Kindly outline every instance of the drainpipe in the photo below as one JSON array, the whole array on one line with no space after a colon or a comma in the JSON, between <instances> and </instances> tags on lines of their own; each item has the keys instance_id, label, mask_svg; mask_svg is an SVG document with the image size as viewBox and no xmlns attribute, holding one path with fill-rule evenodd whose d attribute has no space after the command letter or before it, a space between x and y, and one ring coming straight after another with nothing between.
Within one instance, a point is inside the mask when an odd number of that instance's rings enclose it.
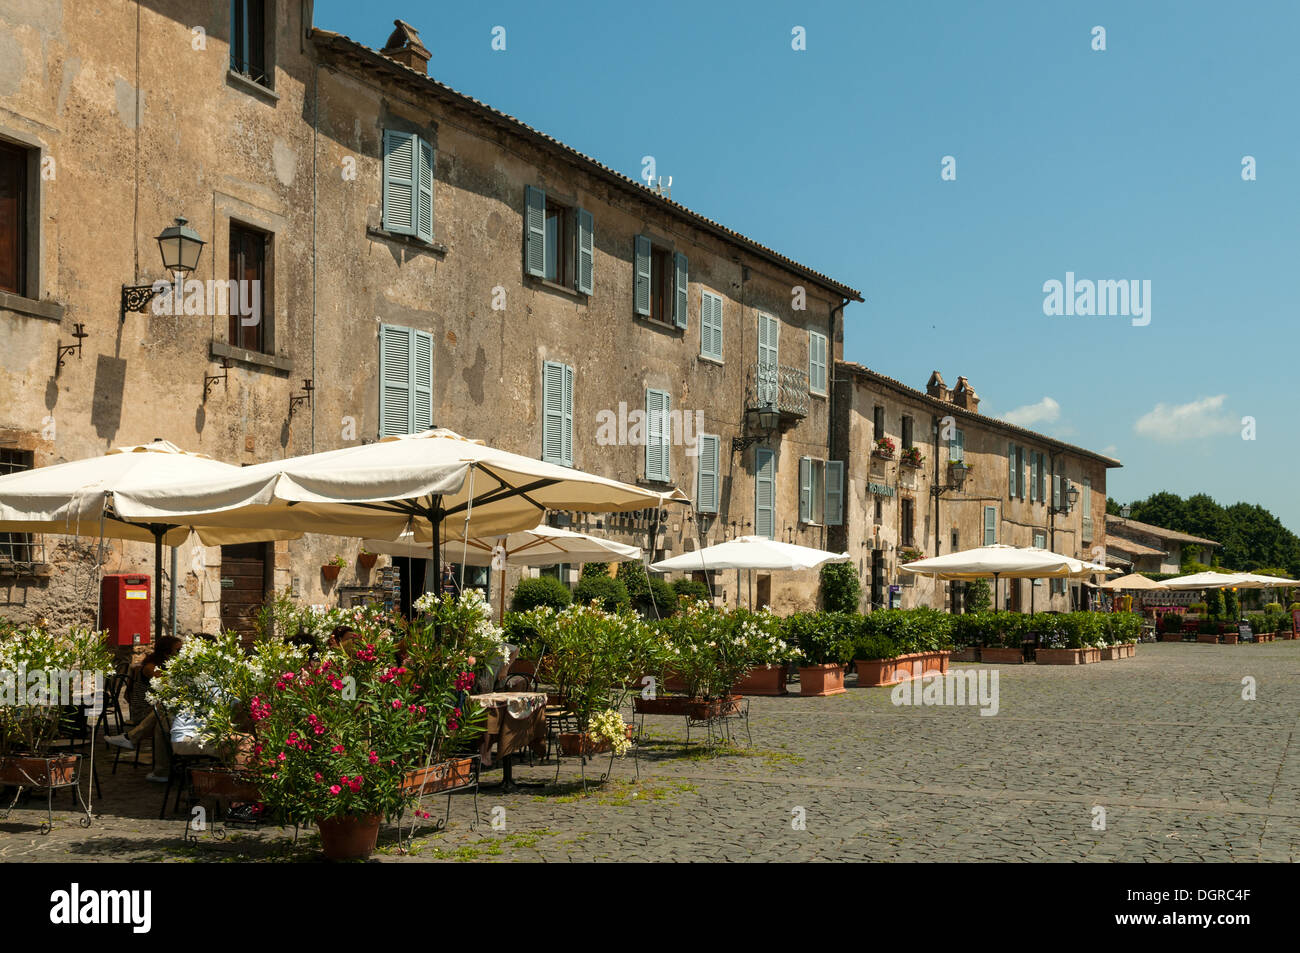
<instances>
[{"instance_id":1,"label":"drainpipe","mask_svg":"<svg viewBox=\"0 0 1300 953\"><path fill-rule=\"evenodd\" d=\"M828 419L828 460L841 459L836 456L836 398L834 343L837 312L841 316L850 299L843 296L841 302L832 308L828 316L827 395ZM848 551L848 533L847 529L848 503L846 488L848 481L847 467L841 468L843 482L840 490L841 522L837 536L843 535L843 551ZM829 547L829 528L826 542Z\"/></svg>"}]
</instances>

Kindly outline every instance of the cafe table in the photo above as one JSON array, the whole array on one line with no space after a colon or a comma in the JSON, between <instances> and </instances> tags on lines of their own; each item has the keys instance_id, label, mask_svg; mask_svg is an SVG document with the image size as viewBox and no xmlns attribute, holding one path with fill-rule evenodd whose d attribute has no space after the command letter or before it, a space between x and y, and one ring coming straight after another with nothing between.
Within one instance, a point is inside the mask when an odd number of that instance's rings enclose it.
<instances>
[{"instance_id":1,"label":"cafe table","mask_svg":"<svg viewBox=\"0 0 1300 953\"><path fill-rule=\"evenodd\" d=\"M481 764L489 767L492 762L492 748L496 749L495 756L501 759L503 774L500 789L508 791L517 786L513 778L513 763L515 755L531 747L536 751L545 752L547 694L543 692L517 692L499 691L468 696L470 700L487 712L480 748Z\"/></svg>"}]
</instances>

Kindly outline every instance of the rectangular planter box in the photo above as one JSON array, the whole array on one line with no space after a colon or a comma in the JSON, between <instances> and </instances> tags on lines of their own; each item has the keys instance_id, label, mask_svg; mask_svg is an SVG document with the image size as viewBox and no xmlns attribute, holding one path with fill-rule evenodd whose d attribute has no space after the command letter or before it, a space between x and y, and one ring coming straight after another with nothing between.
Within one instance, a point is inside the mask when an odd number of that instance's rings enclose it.
<instances>
[{"instance_id":1,"label":"rectangular planter box","mask_svg":"<svg viewBox=\"0 0 1300 953\"><path fill-rule=\"evenodd\" d=\"M734 694L725 699L704 700L687 696L663 696L652 699L645 699L638 696L633 697L634 713L639 714L662 715L692 718L692 720L702 721L719 717L738 706L742 696Z\"/></svg>"},{"instance_id":2,"label":"rectangular planter box","mask_svg":"<svg viewBox=\"0 0 1300 953\"><path fill-rule=\"evenodd\" d=\"M76 780L81 755L63 755L46 757L14 755L0 759L0 785L13 785L26 787L45 788L71 784Z\"/></svg>"},{"instance_id":3,"label":"rectangular planter box","mask_svg":"<svg viewBox=\"0 0 1300 953\"><path fill-rule=\"evenodd\" d=\"M1198 633L1197 638L1197 643L1210 644L1217 644L1219 640L1219 635L1212 633Z\"/></svg>"},{"instance_id":4,"label":"rectangular planter box","mask_svg":"<svg viewBox=\"0 0 1300 953\"><path fill-rule=\"evenodd\" d=\"M1137 643L1127 643L1120 646L1123 651L1122 658L1134 658L1136 654Z\"/></svg>"},{"instance_id":5,"label":"rectangular planter box","mask_svg":"<svg viewBox=\"0 0 1300 953\"><path fill-rule=\"evenodd\" d=\"M1086 664L1085 653L1089 650L1083 649L1073 649L1067 648L1061 649L1041 648L1036 649L1035 659L1037 664L1058 665L1077 665Z\"/></svg>"},{"instance_id":6,"label":"rectangular planter box","mask_svg":"<svg viewBox=\"0 0 1300 953\"><path fill-rule=\"evenodd\" d=\"M1126 657L1123 653L1123 646L1117 645L1112 646L1105 646L1100 648L1100 661L1117 660Z\"/></svg>"},{"instance_id":7,"label":"rectangular planter box","mask_svg":"<svg viewBox=\"0 0 1300 953\"><path fill-rule=\"evenodd\" d=\"M993 647L982 647L981 652L981 661L988 664L1021 664L1025 661L1023 649L1017 648Z\"/></svg>"},{"instance_id":8,"label":"rectangular planter box","mask_svg":"<svg viewBox=\"0 0 1300 953\"><path fill-rule=\"evenodd\" d=\"M767 665L751 670L746 677L731 687L732 694L763 696L774 696L787 694L786 679L786 665Z\"/></svg>"},{"instance_id":9,"label":"rectangular planter box","mask_svg":"<svg viewBox=\"0 0 1300 953\"><path fill-rule=\"evenodd\" d=\"M1224 644L1238 644L1239 640L1238 633L1234 632L1224 633L1222 637Z\"/></svg>"},{"instance_id":10,"label":"rectangular planter box","mask_svg":"<svg viewBox=\"0 0 1300 953\"><path fill-rule=\"evenodd\" d=\"M1160 640L1163 642L1182 642L1182 633L1160 633Z\"/></svg>"},{"instance_id":11,"label":"rectangular planter box","mask_svg":"<svg viewBox=\"0 0 1300 953\"><path fill-rule=\"evenodd\" d=\"M261 802L261 796L254 780L247 773L230 769L214 768L196 768L191 771L193 791L196 796L208 796L228 799L234 801Z\"/></svg>"},{"instance_id":12,"label":"rectangular planter box","mask_svg":"<svg viewBox=\"0 0 1300 953\"><path fill-rule=\"evenodd\" d=\"M950 661L959 662L976 662L980 660L980 651L978 647L972 646L953 651L950 656Z\"/></svg>"},{"instance_id":13,"label":"rectangular planter box","mask_svg":"<svg viewBox=\"0 0 1300 953\"><path fill-rule=\"evenodd\" d=\"M891 686L904 679L934 673L947 673L951 652L914 653L883 660L854 660L858 675L858 687L874 687Z\"/></svg>"},{"instance_id":14,"label":"rectangular planter box","mask_svg":"<svg viewBox=\"0 0 1300 953\"><path fill-rule=\"evenodd\" d=\"M568 732L558 734L557 739L562 754L568 757L575 757L581 755L587 756L610 751L611 747L610 742L603 738L598 741L592 737L589 732ZM632 739L634 727L629 724L626 728L626 737Z\"/></svg>"},{"instance_id":15,"label":"rectangular planter box","mask_svg":"<svg viewBox=\"0 0 1300 953\"><path fill-rule=\"evenodd\" d=\"M799 667L800 691L802 696L821 697L844 693L844 666L837 663L827 663L806 667Z\"/></svg>"},{"instance_id":16,"label":"rectangular planter box","mask_svg":"<svg viewBox=\"0 0 1300 953\"><path fill-rule=\"evenodd\" d=\"M439 762L406 773L402 783L402 791L417 796L427 795L462 787L471 783L473 778L473 758L458 758Z\"/></svg>"}]
</instances>

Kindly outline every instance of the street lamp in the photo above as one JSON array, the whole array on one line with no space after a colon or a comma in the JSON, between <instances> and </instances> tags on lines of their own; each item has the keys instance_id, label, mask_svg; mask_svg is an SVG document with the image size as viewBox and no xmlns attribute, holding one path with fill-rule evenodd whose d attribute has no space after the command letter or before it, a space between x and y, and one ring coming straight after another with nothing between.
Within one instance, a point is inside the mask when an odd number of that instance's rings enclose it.
<instances>
[{"instance_id":1,"label":"street lamp","mask_svg":"<svg viewBox=\"0 0 1300 953\"><path fill-rule=\"evenodd\" d=\"M1127 519L1129 518L1131 511L1131 505L1125 503L1120 510L1120 514L1122 518Z\"/></svg>"},{"instance_id":2,"label":"street lamp","mask_svg":"<svg viewBox=\"0 0 1300 953\"><path fill-rule=\"evenodd\" d=\"M189 274L195 270L205 243L196 231L188 227L188 221L182 217L177 217L172 225L167 227L156 237L165 271L180 274ZM141 286L122 285L120 313L120 321L124 322L127 311L143 313L153 299L162 291L158 283Z\"/></svg>"},{"instance_id":3,"label":"street lamp","mask_svg":"<svg viewBox=\"0 0 1300 953\"><path fill-rule=\"evenodd\" d=\"M1067 492L1068 503L1067 512L1072 509L1077 503L1080 497L1080 493L1077 487L1071 484Z\"/></svg>"},{"instance_id":4,"label":"street lamp","mask_svg":"<svg viewBox=\"0 0 1300 953\"><path fill-rule=\"evenodd\" d=\"M780 411L774 403L770 402L760 407L747 409L745 413L745 428L747 432L744 436L732 438L732 450L742 452L751 445L767 437L778 429L780 421Z\"/></svg>"}]
</instances>

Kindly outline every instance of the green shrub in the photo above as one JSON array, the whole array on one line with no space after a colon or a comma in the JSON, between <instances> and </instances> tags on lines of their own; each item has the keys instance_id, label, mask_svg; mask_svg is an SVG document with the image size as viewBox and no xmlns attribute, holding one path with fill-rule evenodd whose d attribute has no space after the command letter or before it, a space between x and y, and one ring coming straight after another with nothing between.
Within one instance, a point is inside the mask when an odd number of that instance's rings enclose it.
<instances>
[{"instance_id":1,"label":"green shrub","mask_svg":"<svg viewBox=\"0 0 1300 953\"><path fill-rule=\"evenodd\" d=\"M861 592L861 583L857 572L851 563L825 564L820 571L822 606L828 612L854 613L858 611Z\"/></svg>"},{"instance_id":2,"label":"green shrub","mask_svg":"<svg viewBox=\"0 0 1300 953\"><path fill-rule=\"evenodd\" d=\"M1115 645L1136 642L1141 635L1142 619L1140 615L1130 612L1112 612L1105 616L1104 623L1107 632L1109 644Z\"/></svg>"},{"instance_id":3,"label":"green shrub","mask_svg":"<svg viewBox=\"0 0 1300 953\"><path fill-rule=\"evenodd\" d=\"M879 610L858 618L853 629L853 651L856 658L871 660L915 653L948 650L953 647L954 617L944 612L929 608Z\"/></svg>"},{"instance_id":4,"label":"green shrub","mask_svg":"<svg viewBox=\"0 0 1300 953\"><path fill-rule=\"evenodd\" d=\"M1161 618L1159 628L1161 633L1174 633L1182 631L1183 617L1181 613L1173 612L1168 612Z\"/></svg>"},{"instance_id":5,"label":"green shrub","mask_svg":"<svg viewBox=\"0 0 1300 953\"><path fill-rule=\"evenodd\" d=\"M515 612L524 612L540 606L548 606L558 610L566 607L572 603L573 599L567 587L557 579L547 576L521 579L514 590L511 602L511 610Z\"/></svg>"},{"instance_id":6,"label":"green shrub","mask_svg":"<svg viewBox=\"0 0 1300 953\"><path fill-rule=\"evenodd\" d=\"M1265 612L1281 613L1282 609L1282 605L1276 601L1265 604L1264 609Z\"/></svg>"},{"instance_id":7,"label":"green shrub","mask_svg":"<svg viewBox=\"0 0 1300 953\"><path fill-rule=\"evenodd\" d=\"M640 611L648 617L668 618L677 611L679 597L675 589L663 579L657 578L649 578L646 598L643 603L635 606Z\"/></svg>"},{"instance_id":8,"label":"green shrub","mask_svg":"<svg viewBox=\"0 0 1300 953\"><path fill-rule=\"evenodd\" d=\"M851 613L805 612L791 615L784 620L782 635L785 642L798 650L802 664L809 666L832 663L847 663L852 655L854 618Z\"/></svg>"},{"instance_id":9,"label":"green shrub","mask_svg":"<svg viewBox=\"0 0 1300 953\"><path fill-rule=\"evenodd\" d=\"M710 597L709 589L706 583L690 578L681 578L672 583L673 590L680 597L684 597L694 600L701 600L708 601Z\"/></svg>"},{"instance_id":10,"label":"green shrub","mask_svg":"<svg viewBox=\"0 0 1300 953\"><path fill-rule=\"evenodd\" d=\"M1237 593L1230 589L1222 589L1224 602L1225 616L1227 619L1235 623L1240 616L1240 612Z\"/></svg>"},{"instance_id":11,"label":"green shrub","mask_svg":"<svg viewBox=\"0 0 1300 953\"><path fill-rule=\"evenodd\" d=\"M584 563L581 570L580 579L590 576L599 576L608 577L609 573L609 564L602 562L593 562L589 563Z\"/></svg>"},{"instance_id":12,"label":"green shrub","mask_svg":"<svg viewBox=\"0 0 1300 953\"><path fill-rule=\"evenodd\" d=\"M638 561L630 561L619 564L616 578L625 586L629 599L634 606L648 604L649 596L649 578L642 563Z\"/></svg>"},{"instance_id":13,"label":"green shrub","mask_svg":"<svg viewBox=\"0 0 1300 953\"><path fill-rule=\"evenodd\" d=\"M980 579L966 584L966 599L967 611L974 612L986 612L992 610L992 596L990 588L986 580Z\"/></svg>"},{"instance_id":14,"label":"green shrub","mask_svg":"<svg viewBox=\"0 0 1300 953\"><path fill-rule=\"evenodd\" d=\"M1202 615L1207 614L1208 606L1207 602L1195 602L1197 603L1192 603L1187 607L1190 612Z\"/></svg>"},{"instance_id":15,"label":"green shrub","mask_svg":"<svg viewBox=\"0 0 1300 953\"><path fill-rule=\"evenodd\" d=\"M534 618L521 612L506 612L502 625L504 642L520 647L519 658L535 659L541 647L537 624Z\"/></svg>"},{"instance_id":16,"label":"green shrub","mask_svg":"<svg viewBox=\"0 0 1300 953\"><path fill-rule=\"evenodd\" d=\"M1224 603L1222 591L1218 589L1213 589L1207 591L1206 602L1206 613L1210 619L1220 619L1224 617Z\"/></svg>"},{"instance_id":17,"label":"green shrub","mask_svg":"<svg viewBox=\"0 0 1300 953\"><path fill-rule=\"evenodd\" d=\"M573 593L573 598L576 603L586 605L593 600L597 600L606 611L615 611L630 607L631 603L626 586L622 580L605 576L591 576L580 580Z\"/></svg>"}]
</instances>

